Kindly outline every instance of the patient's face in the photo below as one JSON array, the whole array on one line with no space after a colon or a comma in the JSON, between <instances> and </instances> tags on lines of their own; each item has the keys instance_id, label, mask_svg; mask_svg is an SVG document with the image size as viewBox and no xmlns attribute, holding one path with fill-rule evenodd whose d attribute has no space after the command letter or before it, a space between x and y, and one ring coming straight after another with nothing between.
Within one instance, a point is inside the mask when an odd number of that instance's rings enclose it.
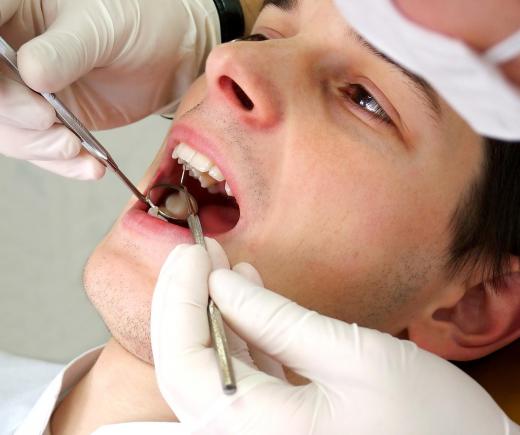
<instances>
[{"instance_id":1,"label":"patient's face","mask_svg":"<svg viewBox=\"0 0 520 435\"><path fill-rule=\"evenodd\" d=\"M267 35L269 41L228 43L213 50L207 64L207 73L186 92L167 142L142 180L142 190L158 179L178 182L179 169L169 156L177 143L185 143L219 166L237 200L240 215L224 196L212 202L202 198L201 219L207 233L220 241L232 262L249 261L261 272L267 287L324 314L397 334L422 310L426 310L437 291L450 285L443 268L451 236L449 221L461 197L479 172L482 156L479 138L443 101L438 101L438 114L429 104L422 88L395 66L376 55L351 32L329 0L300 0L298 8L287 12L270 4L262 13L253 31ZM162 263L175 245L192 241L187 229L150 218L138 203L132 202L93 254L85 271L86 290L114 335L129 350L143 359L150 359L149 320L152 293Z\"/></svg>"}]
</instances>

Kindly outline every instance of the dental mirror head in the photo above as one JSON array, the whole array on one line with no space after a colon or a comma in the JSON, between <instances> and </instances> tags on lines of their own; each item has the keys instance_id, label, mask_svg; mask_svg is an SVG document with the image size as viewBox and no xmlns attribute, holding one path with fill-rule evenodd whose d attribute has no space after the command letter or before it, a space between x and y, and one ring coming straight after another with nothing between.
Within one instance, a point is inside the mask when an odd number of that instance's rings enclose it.
<instances>
[{"instance_id":1,"label":"dental mirror head","mask_svg":"<svg viewBox=\"0 0 520 435\"><path fill-rule=\"evenodd\" d=\"M170 184L162 183L154 186L149 190L146 197L146 201L150 207L149 214L167 221L178 222L185 222L190 215L198 213L198 206L194 197L182 186ZM188 204L188 198L191 205L190 208Z\"/></svg>"}]
</instances>

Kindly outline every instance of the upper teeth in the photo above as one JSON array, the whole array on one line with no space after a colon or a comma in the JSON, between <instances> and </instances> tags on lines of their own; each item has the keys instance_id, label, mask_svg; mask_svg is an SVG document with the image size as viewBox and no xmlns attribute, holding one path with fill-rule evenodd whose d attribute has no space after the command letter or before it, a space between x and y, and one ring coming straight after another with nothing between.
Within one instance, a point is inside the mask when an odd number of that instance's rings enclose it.
<instances>
[{"instance_id":1,"label":"upper teeth","mask_svg":"<svg viewBox=\"0 0 520 435\"><path fill-rule=\"evenodd\" d=\"M207 188L212 193L217 193L219 190L216 185L225 181L225 179L220 168L206 156L196 151L185 143L181 143L173 150L172 158L176 159L188 169L191 176L199 180L203 188ZM233 194L227 182L226 181L224 188L225 191L228 196L233 196Z\"/></svg>"}]
</instances>

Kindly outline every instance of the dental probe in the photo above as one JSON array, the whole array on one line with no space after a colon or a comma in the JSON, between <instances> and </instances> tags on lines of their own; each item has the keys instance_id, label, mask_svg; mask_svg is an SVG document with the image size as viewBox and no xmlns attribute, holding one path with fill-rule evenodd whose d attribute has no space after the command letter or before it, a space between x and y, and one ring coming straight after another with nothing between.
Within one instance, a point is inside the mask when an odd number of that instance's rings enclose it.
<instances>
[{"instance_id":1,"label":"dental probe","mask_svg":"<svg viewBox=\"0 0 520 435\"><path fill-rule=\"evenodd\" d=\"M127 177L120 169L110 154L88 130L72 113L59 99L54 93L39 93L33 90L49 102L56 112L58 119L81 140L81 144L85 150L106 167L111 168L116 174L138 199L146 204L150 205L147 199ZM16 75L20 82L29 88L24 82L20 75L17 65L17 52L0 36L0 55Z\"/></svg>"},{"instance_id":2,"label":"dental probe","mask_svg":"<svg viewBox=\"0 0 520 435\"><path fill-rule=\"evenodd\" d=\"M217 358L223 391L228 395L234 394L237 390L234 372L231 363L228 344L225 332L224 325L220 311L211 298L209 298L208 306L207 310L209 323L213 344ZM184 190L188 212L188 216L187 221L195 242L207 250L201 225L200 220L189 198L190 197L184 182L186 168L183 164L183 170L181 178L180 185Z\"/></svg>"}]
</instances>

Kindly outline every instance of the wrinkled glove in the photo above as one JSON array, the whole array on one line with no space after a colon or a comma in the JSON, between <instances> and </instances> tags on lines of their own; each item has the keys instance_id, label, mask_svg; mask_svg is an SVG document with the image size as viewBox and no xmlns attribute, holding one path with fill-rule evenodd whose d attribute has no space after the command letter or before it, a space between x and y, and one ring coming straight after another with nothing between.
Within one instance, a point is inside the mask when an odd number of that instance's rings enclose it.
<instances>
[{"instance_id":1,"label":"wrinkled glove","mask_svg":"<svg viewBox=\"0 0 520 435\"><path fill-rule=\"evenodd\" d=\"M238 265L241 274L226 268L212 272L210 257L198 246L182 246L175 249L163 267L154 296L152 311L152 344L158 381L161 392L187 432L201 434L284 434L310 434L463 435L520 434L519 427L509 420L483 388L449 362L418 348L415 344L372 330L352 325L311 312L259 285L258 274L251 265ZM306 386L293 386L283 379L264 373L248 360L233 359L239 390L234 396L224 396L220 386L216 361L210 345L210 336L206 314L208 295L208 275L210 292L228 324L240 337L311 382Z\"/></svg>"},{"instance_id":2,"label":"wrinkled glove","mask_svg":"<svg viewBox=\"0 0 520 435\"><path fill-rule=\"evenodd\" d=\"M90 129L106 129L126 125L155 112L171 111L180 97L190 84L201 72L207 54L220 39L220 30L217 12L212 0L0 0L0 35L18 51L18 64L22 78L31 88L39 92L55 92L80 120ZM81 149L79 139L58 122L54 110L44 99L13 80L12 75L6 66L2 64L0 82L0 153L10 157L31 161L41 167L62 175L82 179L96 179L104 175L104 167Z\"/></svg>"}]
</instances>

